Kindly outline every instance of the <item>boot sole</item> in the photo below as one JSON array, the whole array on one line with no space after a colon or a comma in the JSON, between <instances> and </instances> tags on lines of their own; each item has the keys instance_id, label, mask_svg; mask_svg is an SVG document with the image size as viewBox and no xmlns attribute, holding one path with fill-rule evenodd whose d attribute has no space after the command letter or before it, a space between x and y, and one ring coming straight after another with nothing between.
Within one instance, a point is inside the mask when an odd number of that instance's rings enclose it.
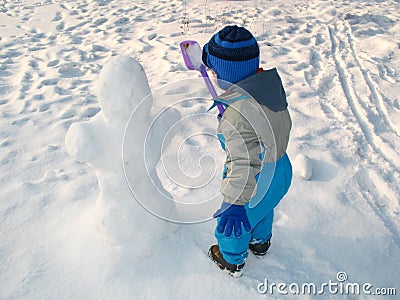
<instances>
[{"instance_id":1,"label":"boot sole","mask_svg":"<svg viewBox=\"0 0 400 300\"><path fill-rule=\"evenodd\" d=\"M252 251L252 252L254 255L255 256L258 258L263 258L268 252L268 251L264 253L257 253Z\"/></svg>"}]
</instances>

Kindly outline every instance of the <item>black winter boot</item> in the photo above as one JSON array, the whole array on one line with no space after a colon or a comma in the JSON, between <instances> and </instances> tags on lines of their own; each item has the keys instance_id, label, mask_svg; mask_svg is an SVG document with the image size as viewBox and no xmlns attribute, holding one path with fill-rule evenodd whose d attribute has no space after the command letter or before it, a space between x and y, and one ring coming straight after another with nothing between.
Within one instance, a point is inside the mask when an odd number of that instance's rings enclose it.
<instances>
[{"instance_id":1,"label":"black winter boot","mask_svg":"<svg viewBox=\"0 0 400 300\"><path fill-rule=\"evenodd\" d=\"M224 259L222 254L219 249L219 245L214 245L210 247L208 254L211 260L215 262L219 267L219 268L228 272L231 276L236 277L240 277L242 274L243 268L245 264L243 261L243 263L238 265L229 263Z\"/></svg>"},{"instance_id":2,"label":"black winter boot","mask_svg":"<svg viewBox=\"0 0 400 300\"><path fill-rule=\"evenodd\" d=\"M255 256L260 257L264 256L267 252L270 247L271 244L270 239L263 243L253 244L249 244L249 249L253 252Z\"/></svg>"}]
</instances>

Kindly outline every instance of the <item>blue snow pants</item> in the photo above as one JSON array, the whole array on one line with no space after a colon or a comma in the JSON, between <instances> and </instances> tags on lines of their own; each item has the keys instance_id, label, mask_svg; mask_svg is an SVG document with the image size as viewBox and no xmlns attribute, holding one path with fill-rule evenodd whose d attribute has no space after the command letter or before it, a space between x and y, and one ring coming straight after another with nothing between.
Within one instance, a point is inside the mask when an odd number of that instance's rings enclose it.
<instances>
[{"instance_id":1,"label":"blue snow pants","mask_svg":"<svg viewBox=\"0 0 400 300\"><path fill-rule=\"evenodd\" d=\"M220 234L215 229L215 236L218 242L219 248L225 260L232 264L242 264L248 256L248 251L249 243L263 243L272 237L272 226L274 213L274 209L287 192L290 186L292 178L292 166L286 153L275 163L266 163L256 178L257 182L257 193L245 206L246 211L252 228L251 232L247 232L242 226L242 233L240 237L236 237L233 232L229 237L225 237L224 233ZM221 218L217 218L218 223Z\"/></svg>"}]
</instances>

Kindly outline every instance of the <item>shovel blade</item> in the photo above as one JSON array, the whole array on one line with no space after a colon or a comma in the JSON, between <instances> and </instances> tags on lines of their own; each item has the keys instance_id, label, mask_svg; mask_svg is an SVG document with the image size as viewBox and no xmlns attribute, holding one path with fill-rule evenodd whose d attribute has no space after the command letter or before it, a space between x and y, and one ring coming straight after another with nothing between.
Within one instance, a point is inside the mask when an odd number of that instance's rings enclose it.
<instances>
[{"instance_id":1,"label":"shovel blade","mask_svg":"<svg viewBox=\"0 0 400 300\"><path fill-rule=\"evenodd\" d=\"M180 43L180 46L185 64L188 69L193 70L201 71L203 65L204 65L202 61L202 50L199 44L195 41L188 40Z\"/></svg>"}]
</instances>

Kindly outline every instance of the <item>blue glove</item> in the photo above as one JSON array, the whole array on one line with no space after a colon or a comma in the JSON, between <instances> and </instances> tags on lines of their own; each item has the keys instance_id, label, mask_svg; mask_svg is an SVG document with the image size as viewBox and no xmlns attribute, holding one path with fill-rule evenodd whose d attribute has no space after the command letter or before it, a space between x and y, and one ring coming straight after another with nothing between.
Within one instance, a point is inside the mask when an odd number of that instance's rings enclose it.
<instances>
[{"instance_id":1,"label":"blue glove","mask_svg":"<svg viewBox=\"0 0 400 300\"><path fill-rule=\"evenodd\" d=\"M235 205L223 202L220 209L216 211L216 213L212 216L215 218L220 217L217 227L217 231L220 235L224 232L226 237L230 236L233 230L236 237L240 237L242 232L241 227L242 222L244 227L246 231L251 231L251 226L245 210L244 206L240 205Z\"/></svg>"}]
</instances>

